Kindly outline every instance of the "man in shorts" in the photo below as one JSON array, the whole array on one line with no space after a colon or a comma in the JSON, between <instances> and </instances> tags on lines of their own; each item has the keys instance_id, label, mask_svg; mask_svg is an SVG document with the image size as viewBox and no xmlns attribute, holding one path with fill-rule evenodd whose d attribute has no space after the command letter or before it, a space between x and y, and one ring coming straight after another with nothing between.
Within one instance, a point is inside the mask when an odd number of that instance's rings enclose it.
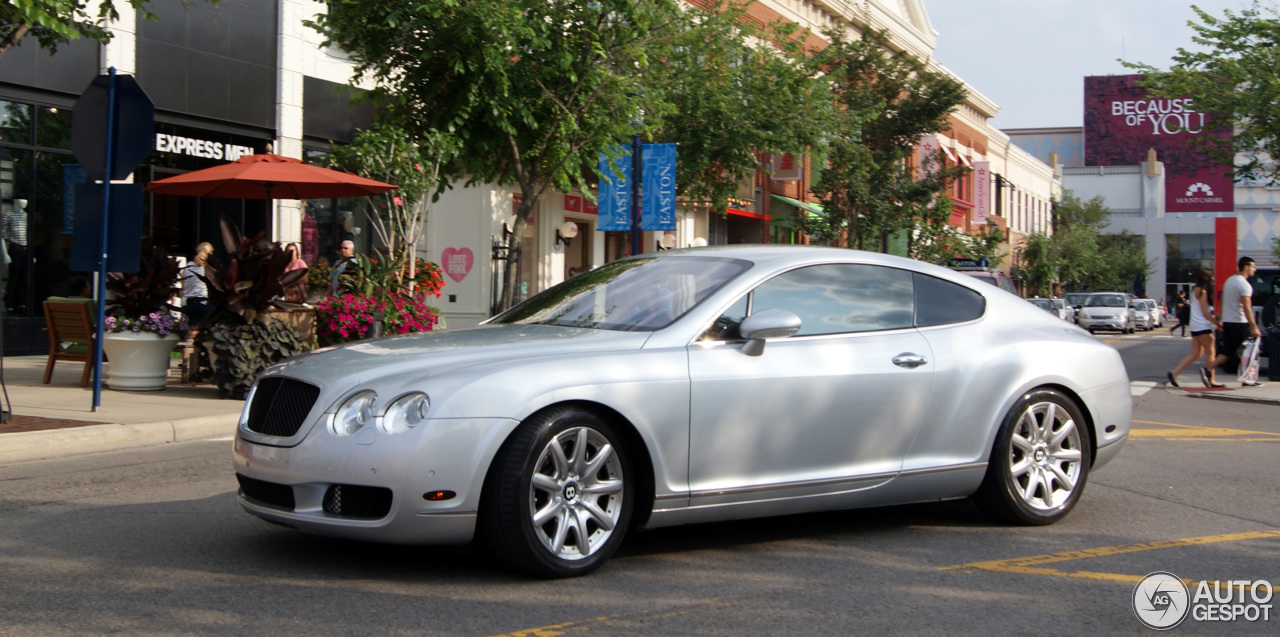
<instances>
[{"instance_id":1,"label":"man in shorts","mask_svg":"<svg viewBox=\"0 0 1280 637\"><path fill-rule=\"evenodd\" d=\"M1249 257L1241 257L1238 262L1238 272L1228 278L1223 288L1221 299L1221 316L1224 348L1219 352L1209 371L1233 359L1239 364L1238 354L1240 347L1249 336L1257 338L1261 335L1252 311L1252 287L1247 281L1256 271L1255 261ZM1260 386L1259 382L1241 383L1245 386Z\"/></svg>"}]
</instances>

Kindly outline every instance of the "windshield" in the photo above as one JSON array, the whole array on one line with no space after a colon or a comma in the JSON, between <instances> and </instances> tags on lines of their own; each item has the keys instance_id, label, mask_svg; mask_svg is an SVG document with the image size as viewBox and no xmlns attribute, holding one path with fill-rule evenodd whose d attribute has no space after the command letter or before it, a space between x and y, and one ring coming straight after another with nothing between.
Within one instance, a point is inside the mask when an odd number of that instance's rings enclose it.
<instances>
[{"instance_id":1,"label":"windshield","mask_svg":"<svg viewBox=\"0 0 1280 637\"><path fill-rule=\"evenodd\" d=\"M1049 300L1043 299L1029 299L1029 302L1043 309L1049 310L1053 308L1052 304Z\"/></svg>"},{"instance_id":2,"label":"windshield","mask_svg":"<svg viewBox=\"0 0 1280 637\"><path fill-rule=\"evenodd\" d=\"M1089 297L1086 303L1086 307L1125 307L1125 296L1118 294L1096 294Z\"/></svg>"},{"instance_id":3,"label":"windshield","mask_svg":"<svg viewBox=\"0 0 1280 637\"><path fill-rule=\"evenodd\" d=\"M1072 305L1083 305L1089 295L1090 294L1070 294L1065 297L1067 304Z\"/></svg>"},{"instance_id":4,"label":"windshield","mask_svg":"<svg viewBox=\"0 0 1280 637\"><path fill-rule=\"evenodd\" d=\"M666 327L751 266L749 262L734 259L672 256L661 258L641 258L615 262L576 276L537 295L493 319L498 324L537 324L625 331L651 331Z\"/></svg>"}]
</instances>

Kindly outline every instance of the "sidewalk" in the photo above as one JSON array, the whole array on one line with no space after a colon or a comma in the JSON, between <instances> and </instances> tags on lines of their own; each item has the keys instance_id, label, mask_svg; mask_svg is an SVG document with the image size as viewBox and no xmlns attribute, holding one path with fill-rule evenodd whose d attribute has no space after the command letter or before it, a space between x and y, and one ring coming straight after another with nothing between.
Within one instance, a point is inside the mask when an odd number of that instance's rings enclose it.
<instances>
[{"instance_id":1,"label":"sidewalk","mask_svg":"<svg viewBox=\"0 0 1280 637\"><path fill-rule=\"evenodd\" d=\"M1192 366L1177 377L1182 392L1194 397L1218 400L1226 400L1264 404L1280 405L1280 381L1270 381L1264 373L1260 378L1261 386L1251 387L1243 387L1233 374L1222 372L1216 374L1218 382L1227 386L1223 389L1213 389L1204 387L1198 373L1199 366ZM1158 385L1167 386L1166 382ZM1172 391L1177 389L1170 387Z\"/></svg>"},{"instance_id":2,"label":"sidewalk","mask_svg":"<svg viewBox=\"0 0 1280 637\"><path fill-rule=\"evenodd\" d=\"M11 421L0 424L0 465L40 459L234 435L244 401L219 399L213 384L185 385L180 383L176 361L172 364L166 390L144 392L118 391L102 387L100 411L92 411L93 387L79 387L81 364L58 362L49 385L41 383L47 357L41 356L3 357L3 379L8 398L3 404L12 410Z\"/></svg>"}]
</instances>

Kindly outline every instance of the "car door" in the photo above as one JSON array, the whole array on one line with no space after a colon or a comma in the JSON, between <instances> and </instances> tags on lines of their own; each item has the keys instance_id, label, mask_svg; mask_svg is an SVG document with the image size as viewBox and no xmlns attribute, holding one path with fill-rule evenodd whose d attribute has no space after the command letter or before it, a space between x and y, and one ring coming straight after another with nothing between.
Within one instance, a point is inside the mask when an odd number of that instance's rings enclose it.
<instances>
[{"instance_id":1,"label":"car door","mask_svg":"<svg viewBox=\"0 0 1280 637\"><path fill-rule=\"evenodd\" d=\"M799 268L772 278L742 298L715 323L707 338L690 346L691 405L690 466L691 505L721 504L762 498L807 495L860 488L886 481L898 472L928 402L932 373L928 343L913 326L913 291L910 271L862 264L833 264ZM760 356L745 355L733 327L748 314L775 308L791 311L801 318L801 331L790 338L769 340Z\"/></svg>"}]
</instances>

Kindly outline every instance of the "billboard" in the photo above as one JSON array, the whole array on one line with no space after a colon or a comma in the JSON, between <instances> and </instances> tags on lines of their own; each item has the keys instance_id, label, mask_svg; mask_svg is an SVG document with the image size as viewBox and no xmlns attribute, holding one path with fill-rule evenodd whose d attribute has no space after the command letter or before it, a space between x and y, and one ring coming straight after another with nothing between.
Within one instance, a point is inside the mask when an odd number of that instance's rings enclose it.
<instances>
[{"instance_id":1,"label":"billboard","mask_svg":"<svg viewBox=\"0 0 1280 637\"><path fill-rule=\"evenodd\" d=\"M1191 142L1199 136L1211 135L1223 139L1230 137L1230 128L1217 123L1212 115L1197 111L1191 99L1154 98L1138 85L1142 75L1086 77L1084 91L1084 162L1087 166L1139 165L1146 161L1148 149L1154 149L1165 168L1165 210L1170 213L1191 212L1231 212L1234 208L1232 179L1227 175L1232 168L1215 162Z\"/></svg>"}]
</instances>

